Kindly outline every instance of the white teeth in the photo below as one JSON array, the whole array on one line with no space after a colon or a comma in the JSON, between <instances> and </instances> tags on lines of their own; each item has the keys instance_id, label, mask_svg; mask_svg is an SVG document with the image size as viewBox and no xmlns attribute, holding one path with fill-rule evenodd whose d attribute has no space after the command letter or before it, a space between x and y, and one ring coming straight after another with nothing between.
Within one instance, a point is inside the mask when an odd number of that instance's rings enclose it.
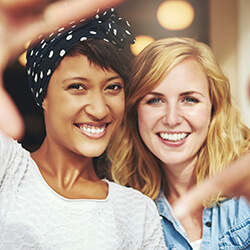
<instances>
[{"instance_id":1,"label":"white teeth","mask_svg":"<svg viewBox=\"0 0 250 250\"><path fill-rule=\"evenodd\" d=\"M175 141L179 141L185 139L187 137L188 133L176 133L172 134L164 133L160 133L160 137L164 139L164 140Z\"/></svg>"},{"instance_id":2,"label":"white teeth","mask_svg":"<svg viewBox=\"0 0 250 250\"><path fill-rule=\"evenodd\" d=\"M86 132L90 133L95 134L103 133L105 130L106 126L102 126L101 128L99 127L97 127L89 125L85 125L83 126L79 126L79 128Z\"/></svg>"}]
</instances>

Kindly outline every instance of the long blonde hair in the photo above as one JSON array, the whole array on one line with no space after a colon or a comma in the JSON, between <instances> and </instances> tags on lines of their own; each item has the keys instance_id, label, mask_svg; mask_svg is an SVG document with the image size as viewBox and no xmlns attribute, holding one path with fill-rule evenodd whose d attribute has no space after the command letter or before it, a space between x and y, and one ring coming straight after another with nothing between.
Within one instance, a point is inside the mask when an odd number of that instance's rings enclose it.
<instances>
[{"instance_id":1,"label":"long blonde hair","mask_svg":"<svg viewBox=\"0 0 250 250\"><path fill-rule=\"evenodd\" d=\"M113 139L108 149L108 156L112 164L111 172L114 180L120 184L130 186L135 188L154 199L156 198L160 190L161 186L167 187L167 181L164 176L160 167L159 161L147 148L144 144L140 136L137 123L137 105L143 97L157 86L171 69L179 63L187 58L191 58L197 61L201 66L208 80L210 96L212 107L211 121L206 140L198 152L198 160L196 166L196 182L200 183L205 177L214 175L224 169L230 161L234 160L241 155L250 150L250 129L241 122L240 113L231 95L230 85L228 80L219 67L210 48L205 44L190 38L167 38L153 42L140 53L135 59L132 66L131 83L127 89L125 89L126 97L125 117L122 126ZM212 205L219 200L219 195L208 202L207 205Z\"/></svg>"}]
</instances>

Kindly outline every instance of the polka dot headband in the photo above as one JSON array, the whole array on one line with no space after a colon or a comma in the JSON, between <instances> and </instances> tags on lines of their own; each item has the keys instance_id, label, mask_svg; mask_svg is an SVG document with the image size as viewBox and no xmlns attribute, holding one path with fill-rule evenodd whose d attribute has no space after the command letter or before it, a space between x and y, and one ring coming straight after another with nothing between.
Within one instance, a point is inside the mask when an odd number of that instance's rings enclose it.
<instances>
[{"instance_id":1,"label":"polka dot headband","mask_svg":"<svg viewBox=\"0 0 250 250\"><path fill-rule=\"evenodd\" d=\"M86 20L82 20L77 24L74 20L70 24L70 28L65 29L64 27L60 27L48 36L40 35L35 44L31 44L27 52L27 61L26 66L29 85L38 106L41 106L43 99L45 95L50 78L58 65L65 55L73 46L79 42L89 39L89 38L102 39L113 44L120 49L124 48L127 43L132 44L136 41L132 33L129 23L120 17L118 15L116 10L112 8L102 13L97 11L94 18Z\"/></svg>"}]
</instances>

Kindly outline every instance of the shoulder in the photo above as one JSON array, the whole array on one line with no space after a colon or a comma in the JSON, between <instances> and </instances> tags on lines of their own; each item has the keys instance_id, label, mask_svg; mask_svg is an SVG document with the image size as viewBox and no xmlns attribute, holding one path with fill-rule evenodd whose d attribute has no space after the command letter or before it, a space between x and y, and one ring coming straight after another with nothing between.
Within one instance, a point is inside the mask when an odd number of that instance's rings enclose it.
<instances>
[{"instance_id":1,"label":"shoulder","mask_svg":"<svg viewBox=\"0 0 250 250\"><path fill-rule=\"evenodd\" d=\"M29 160L29 152L24 149L20 143L4 134L1 130L0 132L0 166L1 164L0 173L0 180L3 182L3 178L8 181L14 183L14 177L21 176L22 176L25 171L27 164ZM2 187L3 185L4 183L2 183Z\"/></svg>"},{"instance_id":2,"label":"shoulder","mask_svg":"<svg viewBox=\"0 0 250 250\"><path fill-rule=\"evenodd\" d=\"M228 220L240 221L250 218L250 207L247 201L242 197L238 198L234 198L226 199L220 202L213 207L213 214L217 216L220 220L224 220L226 218L230 219Z\"/></svg>"},{"instance_id":3,"label":"shoulder","mask_svg":"<svg viewBox=\"0 0 250 250\"><path fill-rule=\"evenodd\" d=\"M159 215L155 204L153 200L147 196L138 191L134 189L129 187L125 187L113 182L109 182L110 192L109 202L112 204L113 210L119 218L119 221L122 221L124 225L126 224L130 231L137 240L141 239L142 241L140 249L165 249L165 245L161 223L161 219Z\"/></svg>"},{"instance_id":4,"label":"shoulder","mask_svg":"<svg viewBox=\"0 0 250 250\"><path fill-rule=\"evenodd\" d=\"M154 203L149 197L143 194L139 191L130 187L126 187L121 185L114 182L109 182L110 190L111 194L115 196L121 196L125 199L134 199L147 202Z\"/></svg>"},{"instance_id":5,"label":"shoulder","mask_svg":"<svg viewBox=\"0 0 250 250\"><path fill-rule=\"evenodd\" d=\"M22 148L21 144L17 141L10 137L5 134L4 133L1 129L0 132L0 152L2 155L3 153L6 159L13 151L27 151L23 148Z\"/></svg>"},{"instance_id":6,"label":"shoulder","mask_svg":"<svg viewBox=\"0 0 250 250\"><path fill-rule=\"evenodd\" d=\"M109 192L110 199L116 203L116 206L123 206L129 209L135 210L139 211L139 210L145 214L151 212L159 214L158 213L158 212L155 204L153 200L147 196L136 190L132 188L123 186L113 182L109 182L110 194Z\"/></svg>"},{"instance_id":7,"label":"shoulder","mask_svg":"<svg viewBox=\"0 0 250 250\"><path fill-rule=\"evenodd\" d=\"M222 210L232 211L246 213L246 211L249 216L250 210L250 206L249 204L244 197L239 197L241 198L236 198L226 199L219 203L218 207Z\"/></svg>"},{"instance_id":8,"label":"shoulder","mask_svg":"<svg viewBox=\"0 0 250 250\"><path fill-rule=\"evenodd\" d=\"M0 149L2 150L4 146L7 146L6 143L8 144L14 142L14 140L10 137L8 137L0 128Z\"/></svg>"},{"instance_id":9,"label":"shoulder","mask_svg":"<svg viewBox=\"0 0 250 250\"><path fill-rule=\"evenodd\" d=\"M228 199L223 201L218 205L216 209L213 210L213 216L217 214L214 219L216 224L219 228L221 235L219 238L219 243L221 246L228 247L228 249L247 249L250 245L249 235L250 229L250 206L244 198L234 198Z\"/></svg>"},{"instance_id":10,"label":"shoulder","mask_svg":"<svg viewBox=\"0 0 250 250\"><path fill-rule=\"evenodd\" d=\"M240 225L245 228L246 224L250 227L250 207L246 200L242 197L239 198L236 198L226 199L218 204L214 206L211 212L214 218L221 228L227 229L228 228L239 227Z\"/></svg>"}]
</instances>

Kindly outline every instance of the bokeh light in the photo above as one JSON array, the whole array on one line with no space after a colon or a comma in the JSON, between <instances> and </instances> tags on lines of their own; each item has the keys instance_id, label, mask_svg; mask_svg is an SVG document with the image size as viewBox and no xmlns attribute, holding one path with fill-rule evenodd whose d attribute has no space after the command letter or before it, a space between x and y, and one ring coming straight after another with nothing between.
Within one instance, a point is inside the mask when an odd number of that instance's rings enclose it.
<instances>
[{"instance_id":1,"label":"bokeh light","mask_svg":"<svg viewBox=\"0 0 250 250\"><path fill-rule=\"evenodd\" d=\"M170 30L181 30L186 28L191 25L194 19L195 14L193 6L187 1L183 0L167 0L162 3L158 8L157 13L157 17L158 21L163 28Z\"/></svg>"},{"instance_id":2,"label":"bokeh light","mask_svg":"<svg viewBox=\"0 0 250 250\"><path fill-rule=\"evenodd\" d=\"M131 51L135 56L139 54L145 47L154 41L156 40L153 37L145 35L138 35L140 36L136 36L136 41L134 45L133 43L130 47Z\"/></svg>"}]
</instances>

